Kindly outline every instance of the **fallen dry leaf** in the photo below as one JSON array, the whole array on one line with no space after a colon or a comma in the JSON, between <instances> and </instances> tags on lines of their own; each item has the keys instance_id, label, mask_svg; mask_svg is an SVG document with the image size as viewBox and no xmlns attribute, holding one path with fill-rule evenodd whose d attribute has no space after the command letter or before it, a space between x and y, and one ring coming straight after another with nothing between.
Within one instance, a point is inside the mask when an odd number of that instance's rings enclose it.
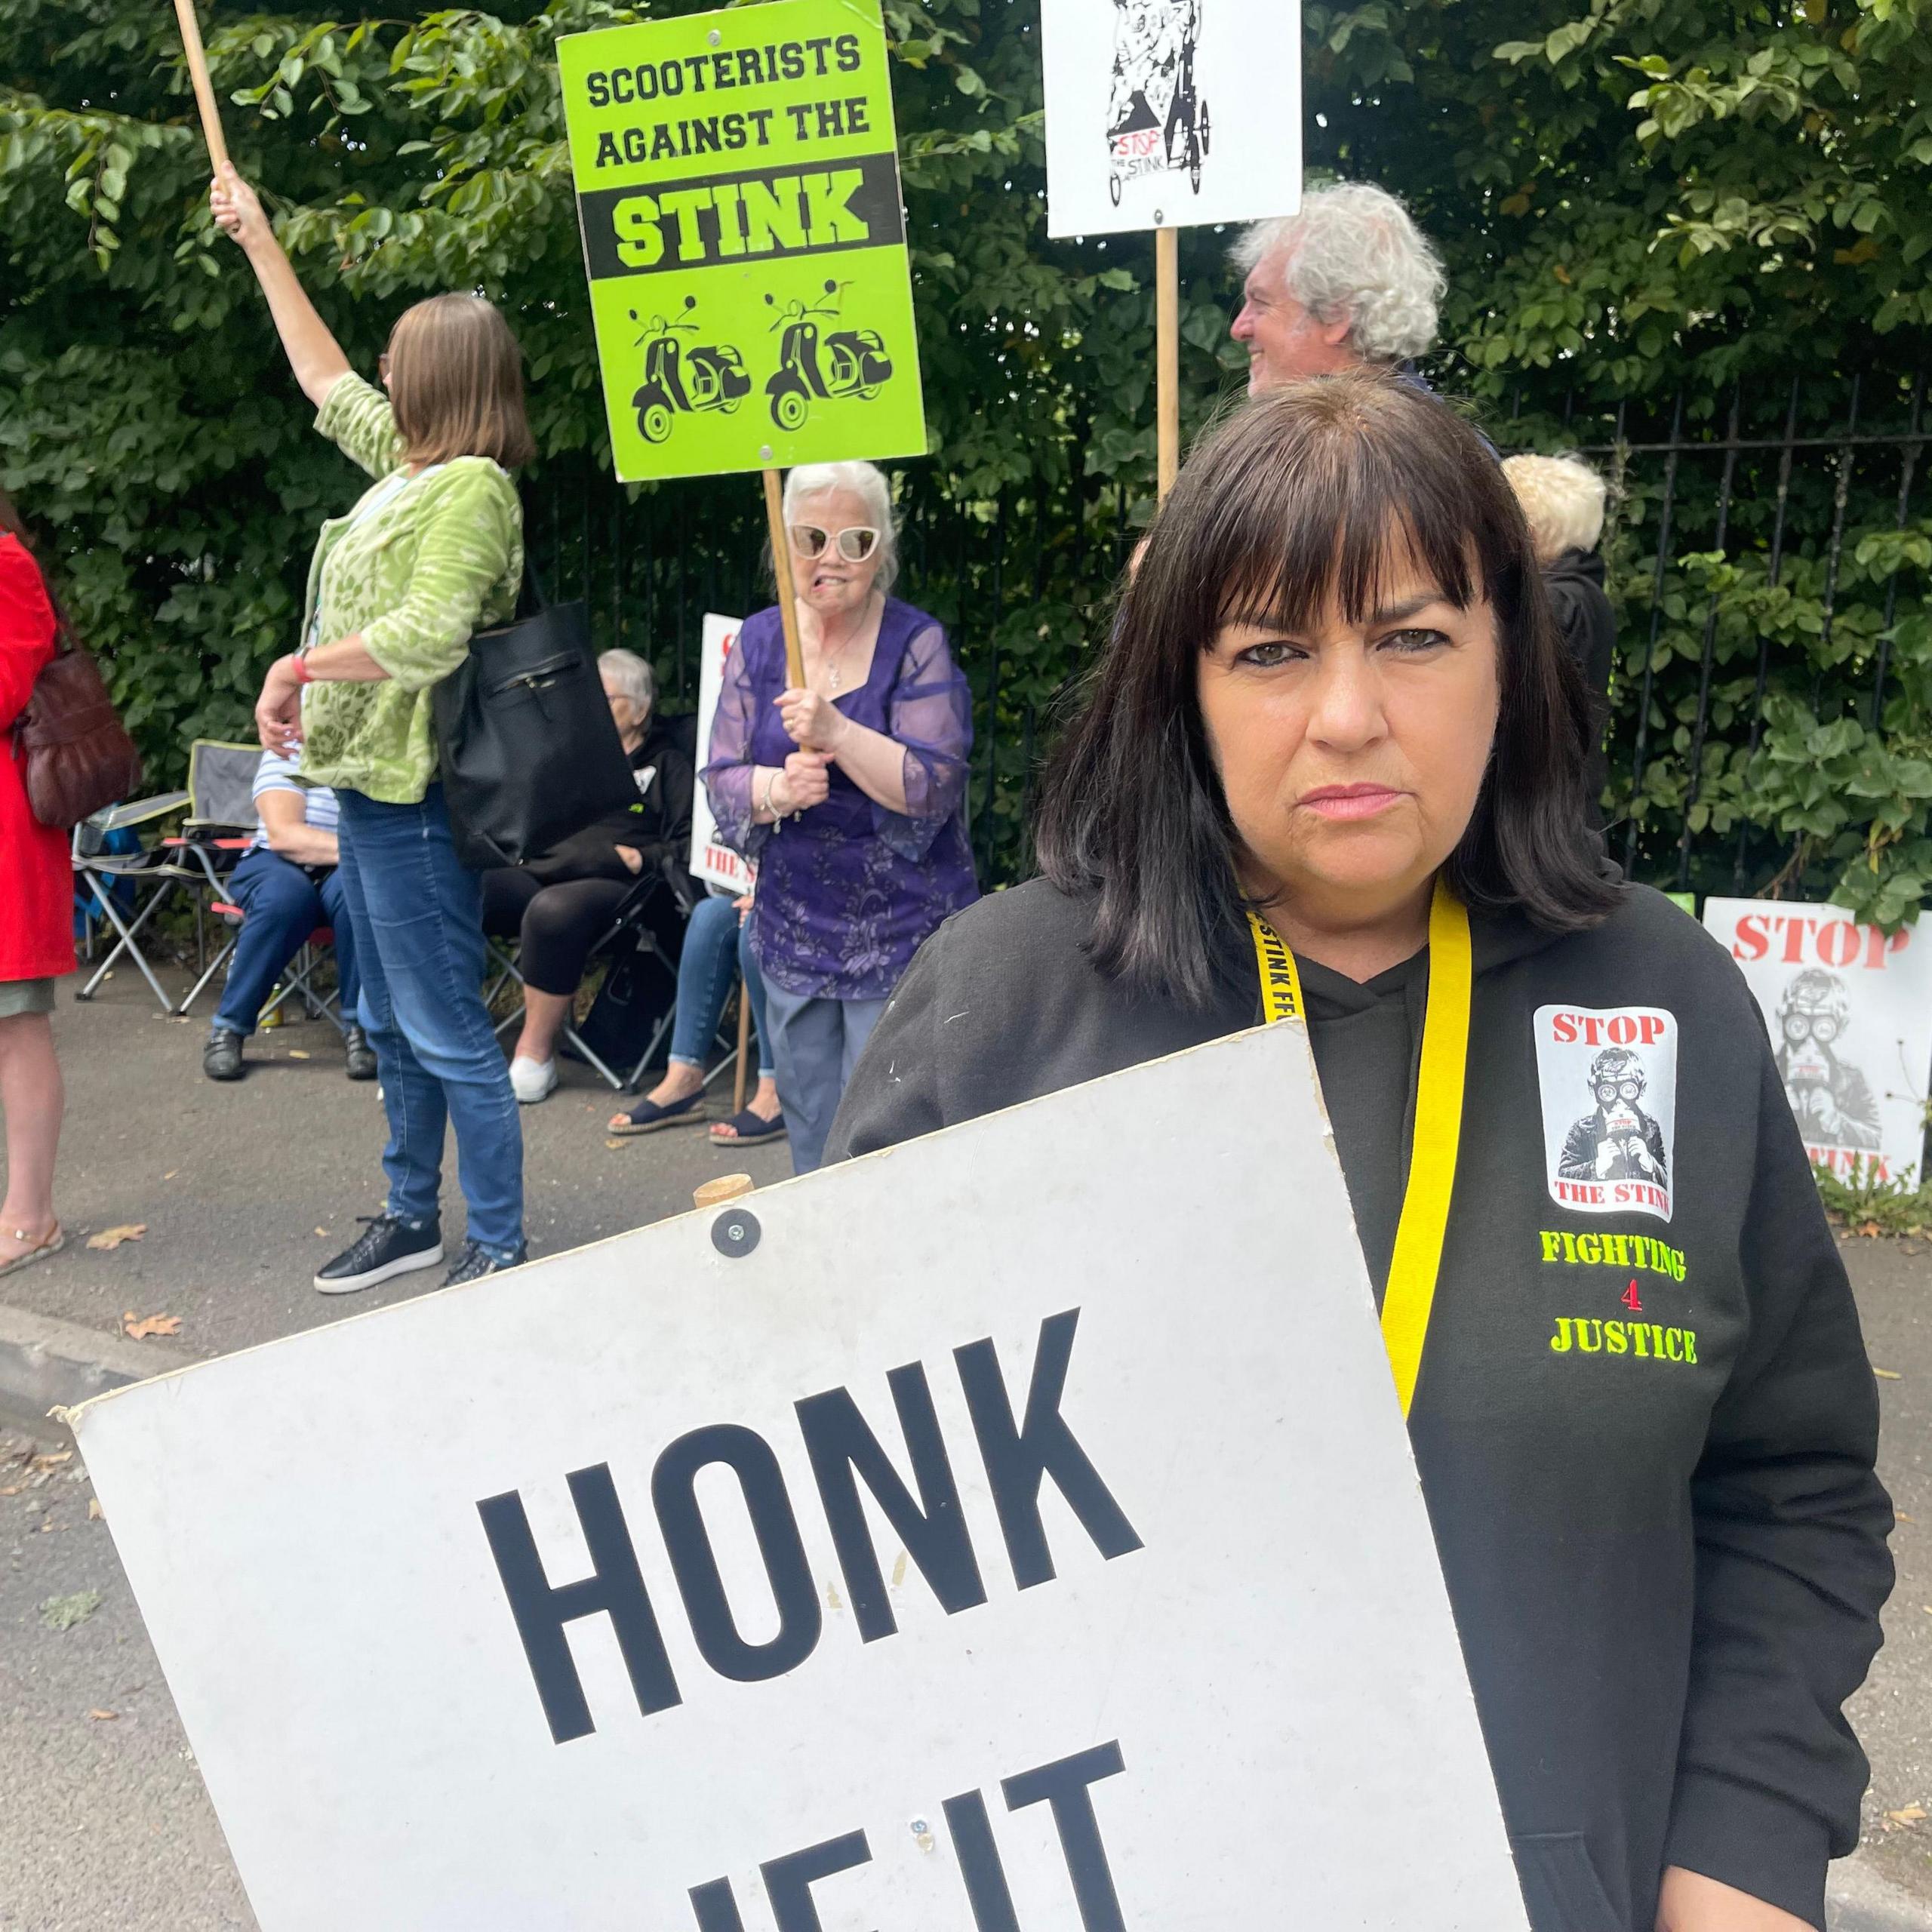
<instances>
[{"instance_id":1,"label":"fallen dry leaf","mask_svg":"<svg viewBox=\"0 0 1932 1932\"><path fill-rule=\"evenodd\" d=\"M607 1140L605 1144L607 1149L616 1149L623 1146L625 1142L620 1138L611 1138Z\"/></svg>"},{"instance_id":2,"label":"fallen dry leaf","mask_svg":"<svg viewBox=\"0 0 1932 1932\"><path fill-rule=\"evenodd\" d=\"M1858 1225L1855 1232L1865 1238L1876 1238L1883 1232L1878 1221L1869 1220Z\"/></svg>"},{"instance_id":3,"label":"fallen dry leaf","mask_svg":"<svg viewBox=\"0 0 1932 1932\"><path fill-rule=\"evenodd\" d=\"M1902 1379L1900 1373L1875 1367L1872 1371L1875 1377L1881 1379L1896 1380Z\"/></svg>"},{"instance_id":4,"label":"fallen dry leaf","mask_svg":"<svg viewBox=\"0 0 1932 1932\"><path fill-rule=\"evenodd\" d=\"M165 1173L162 1177L164 1181L171 1180L177 1177L180 1171L176 1169Z\"/></svg>"},{"instance_id":5,"label":"fallen dry leaf","mask_svg":"<svg viewBox=\"0 0 1932 1932\"><path fill-rule=\"evenodd\" d=\"M315 1236L326 1238L328 1232L325 1227L317 1226L314 1231Z\"/></svg>"},{"instance_id":6,"label":"fallen dry leaf","mask_svg":"<svg viewBox=\"0 0 1932 1932\"><path fill-rule=\"evenodd\" d=\"M37 1469L55 1468L72 1460L74 1453L72 1450L36 1454L31 1459L32 1466Z\"/></svg>"},{"instance_id":7,"label":"fallen dry leaf","mask_svg":"<svg viewBox=\"0 0 1932 1932\"><path fill-rule=\"evenodd\" d=\"M167 1337L176 1334L181 1327L182 1318L163 1314L139 1319L131 1310L124 1313L124 1331L129 1339L141 1340L158 1336Z\"/></svg>"},{"instance_id":8,"label":"fallen dry leaf","mask_svg":"<svg viewBox=\"0 0 1932 1932\"><path fill-rule=\"evenodd\" d=\"M111 1251L117 1248L125 1242L140 1240L146 1232L146 1224L127 1224L105 1229L89 1237L85 1244L89 1250Z\"/></svg>"},{"instance_id":9,"label":"fallen dry leaf","mask_svg":"<svg viewBox=\"0 0 1932 1932\"><path fill-rule=\"evenodd\" d=\"M291 1060L306 1060L311 1057L307 1051L291 1049L288 1056Z\"/></svg>"},{"instance_id":10,"label":"fallen dry leaf","mask_svg":"<svg viewBox=\"0 0 1932 1932\"><path fill-rule=\"evenodd\" d=\"M103 1520L103 1513L97 1498L90 1498L88 1509L88 1521Z\"/></svg>"},{"instance_id":11,"label":"fallen dry leaf","mask_svg":"<svg viewBox=\"0 0 1932 1932\"><path fill-rule=\"evenodd\" d=\"M0 1497L11 1497L20 1494L28 1486L25 1484L17 1484L0 1489Z\"/></svg>"},{"instance_id":12,"label":"fallen dry leaf","mask_svg":"<svg viewBox=\"0 0 1932 1932\"><path fill-rule=\"evenodd\" d=\"M1924 1807L1914 1804L1898 1810L1888 1811L1885 1815L1888 1820L1903 1826L1913 1825L1924 1820L1928 1814Z\"/></svg>"},{"instance_id":13,"label":"fallen dry leaf","mask_svg":"<svg viewBox=\"0 0 1932 1932\"><path fill-rule=\"evenodd\" d=\"M87 1714L91 1720L101 1722L117 1721L120 1714L113 1711L97 1708L91 1709Z\"/></svg>"}]
</instances>

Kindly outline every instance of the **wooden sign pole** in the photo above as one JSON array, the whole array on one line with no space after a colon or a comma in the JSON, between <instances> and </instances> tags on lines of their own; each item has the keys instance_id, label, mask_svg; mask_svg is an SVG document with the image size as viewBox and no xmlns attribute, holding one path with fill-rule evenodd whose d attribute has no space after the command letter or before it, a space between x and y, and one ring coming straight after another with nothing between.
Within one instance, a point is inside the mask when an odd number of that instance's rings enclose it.
<instances>
[{"instance_id":1,"label":"wooden sign pole","mask_svg":"<svg viewBox=\"0 0 1932 1932\"><path fill-rule=\"evenodd\" d=\"M768 525L786 648L787 682L790 688L803 689L805 681L788 533L784 525L782 488L778 470L768 468L763 475Z\"/></svg>"},{"instance_id":2,"label":"wooden sign pole","mask_svg":"<svg viewBox=\"0 0 1932 1932\"><path fill-rule=\"evenodd\" d=\"M1158 472L1159 497L1164 501L1177 475L1180 458L1179 307L1177 230L1164 226L1155 230L1157 321L1158 417Z\"/></svg>"},{"instance_id":3,"label":"wooden sign pole","mask_svg":"<svg viewBox=\"0 0 1932 1932\"><path fill-rule=\"evenodd\" d=\"M191 79L211 161L216 172L228 164L229 158L218 108L192 0L174 0Z\"/></svg>"}]
</instances>

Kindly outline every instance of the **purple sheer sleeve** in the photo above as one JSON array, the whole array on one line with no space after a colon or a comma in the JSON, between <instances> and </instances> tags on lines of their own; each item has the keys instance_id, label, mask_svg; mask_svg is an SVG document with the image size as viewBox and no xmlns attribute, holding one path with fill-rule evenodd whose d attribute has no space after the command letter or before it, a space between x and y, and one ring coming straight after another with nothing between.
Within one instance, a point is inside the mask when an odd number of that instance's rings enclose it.
<instances>
[{"instance_id":1,"label":"purple sheer sleeve","mask_svg":"<svg viewBox=\"0 0 1932 1932\"><path fill-rule=\"evenodd\" d=\"M908 811L903 815L875 804L874 827L888 848L909 862L922 860L943 829L960 809L966 785L973 738L971 690L952 658L943 628L934 623L918 633L908 645L890 700L889 734L904 748L903 774Z\"/></svg>"},{"instance_id":2,"label":"purple sheer sleeve","mask_svg":"<svg viewBox=\"0 0 1932 1932\"><path fill-rule=\"evenodd\" d=\"M709 799L721 844L754 861L772 828L754 824L752 734L755 721L755 703L742 635L727 660L702 777Z\"/></svg>"}]
</instances>

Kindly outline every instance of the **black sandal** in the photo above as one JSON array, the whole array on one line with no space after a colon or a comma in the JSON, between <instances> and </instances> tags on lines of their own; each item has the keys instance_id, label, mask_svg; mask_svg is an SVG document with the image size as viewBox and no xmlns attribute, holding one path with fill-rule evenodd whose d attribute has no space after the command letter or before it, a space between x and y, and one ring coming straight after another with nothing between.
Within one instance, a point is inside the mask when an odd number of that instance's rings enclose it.
<instances>
[{"instance_id":1,"label":"black sandal","mask_svg":"<svg viewBox=\"0 0 1932 1932\"><path fill-rule=\"evenodd\" d=\"M709 1137L715 1145L734 1146L754 1145L786 1136L787 1128L782 1112L769 1120L749 1107L728 1119L712 1124Z\"/></svg>"},{"instance_id":2,"label":"black sandal","mask_svg":"<svg viewBox=\"0 0 1932 1932\"><path fill-rule=\"evenodd\" d=\"M648 1134L676 1124L698 1124L704 1118L701 1110L706 1098L702 1090L682 1100L665 1106L644 1099L625 1116L626 1124L613 1125L606 1131L619 1137Z\"/></svg>"}]
</instances>

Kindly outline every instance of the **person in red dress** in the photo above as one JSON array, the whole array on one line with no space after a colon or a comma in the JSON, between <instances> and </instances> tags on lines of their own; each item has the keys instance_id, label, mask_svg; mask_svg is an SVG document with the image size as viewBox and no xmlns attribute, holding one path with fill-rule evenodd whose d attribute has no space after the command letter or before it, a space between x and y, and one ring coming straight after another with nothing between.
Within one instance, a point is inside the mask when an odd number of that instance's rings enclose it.
<instances>
[{"instance_id":1,"label":"person in red dress","mask_svg":"<svg viewBox=\"0 0 1932 1932\"><path fill-rule=\"evenodd\" d=\"M58 623L51 598L11 501L0 491L0 1116L4 1116L7 1158L6 1193L0 1205L0 1275L54 1254L65 1242L53 1208L53 1176L65 1097L50 1023L56 977L74 971L72 879L66 832L39 824L29 810L14 727L30 698L38 675L54 654Z\"/></svg>"}]
</instances>

